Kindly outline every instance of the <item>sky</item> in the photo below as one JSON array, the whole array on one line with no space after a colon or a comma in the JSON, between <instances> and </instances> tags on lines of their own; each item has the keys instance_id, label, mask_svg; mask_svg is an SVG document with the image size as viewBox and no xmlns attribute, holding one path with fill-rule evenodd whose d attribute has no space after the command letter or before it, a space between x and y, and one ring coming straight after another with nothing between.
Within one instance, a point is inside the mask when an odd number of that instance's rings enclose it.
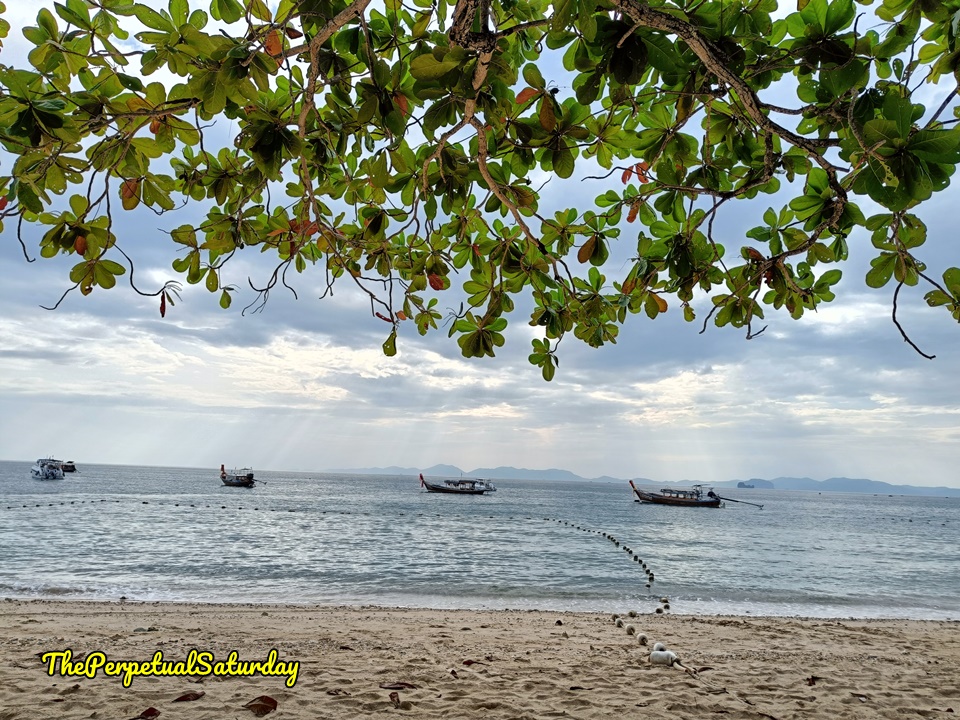
<instances>
[{"instance_id":1,"label":"sky","mask_svg":"<svg viewBox=\"0 0 960 720\"><path fill-rule=\"evenodd\" d=\"M464 359L444 329L421 338L411 323L402 324L396 357L385 357L380 348L390 326L371 316L369 302L344 284L323 301L320 267L295 279L299 299L277 289L262 312L240 314L253 295L247 290L225 312L204 288L186 287L180 302L161 319L156 298L142 298L123 285L85 297L72 292L56 311L47 311L68 286L69 259L38 260L39 230L27 229L28 263L9 221L0 238L0 459L29 461L48 454L85 463L207 467L251 466L258 469L315 471L392 465L423 468L446 462L467 471L479 467L563 468L583 476L707 481L788 476L868 478L898 484L960 486L960 328L944 310L927 308L919 287L901 291L899 318L915 343L937 359L927 361L904 342L891 320L892 287L871 291L863 281L873 249L865 233L854 236L836 301L797 321L769 310L766 332L749 342L739 330L684 323L676 303L657 321L631 316L615 344L593 350L571 337L561 343L559 370L549 384L527 360L534 332L522 302L512 317L506 344L494 358ZM153 288L173 278L171 243L162 234L190 218L129 214L116 221L119 240L135 256L137 281ZM920 210L931 238L920 254L937 278L948 264L958 265L954 211L960 192L954 185ZM728 214L727 247L736 248L772 201L763 197ZM612 182L575 178L567 184L550 180L540 208L572 192L592 197L603 193ZM248 276L264 278L265 267L255 249L234 258L229 281L246 289ZM3 61L16 54L24 21L6 13L13 26ZM634 246L636 228L626 225L624 246ZM2 157L0 174L9 172L9 158ZM702 319L708 307L702 299L696 306Z\"/></svg>"}]
</instances>

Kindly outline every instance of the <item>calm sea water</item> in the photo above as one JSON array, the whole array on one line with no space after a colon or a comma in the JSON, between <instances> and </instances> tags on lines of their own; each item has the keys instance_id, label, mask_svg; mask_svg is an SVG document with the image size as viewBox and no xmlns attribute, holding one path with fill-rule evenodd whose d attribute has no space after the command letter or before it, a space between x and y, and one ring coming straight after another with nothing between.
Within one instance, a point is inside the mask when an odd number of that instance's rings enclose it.
<instances>
[{"instance_id":1,"label":"calm sea water","mask_svg":"<svg viewBox=\"0 0 960 720\"><path fill-rule=\"evenodd\" d=\"M673 613L842 617L960 619L960 499L924 497L723 489L721 495L765 504L763 510L731 503L719 510L674 508L633 503L628 484L497 481L499 491L482 497L424 494L413 477L260 472L254 490L221 486L217 468L199 469L80 465L81 472L58 482L31 479L28 463L0 462L0 597L305 603L464 608L525 608L595 611L653 610L667 596ZM632 555L639 555L656 576L652 588ZM621 548L601 534L615 536Z\"/></svg>"}]
</instances>

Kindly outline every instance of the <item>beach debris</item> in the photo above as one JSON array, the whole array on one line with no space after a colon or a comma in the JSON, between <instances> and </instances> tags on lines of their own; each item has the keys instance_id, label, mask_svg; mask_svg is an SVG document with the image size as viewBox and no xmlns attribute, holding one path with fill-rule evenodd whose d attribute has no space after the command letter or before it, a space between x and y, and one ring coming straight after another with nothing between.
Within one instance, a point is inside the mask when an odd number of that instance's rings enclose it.
<instances>
[{"instance_id":1,"label":"beach debris","mask_svg":"<svg viewBox=\"0 0 960 720\"><path fill-rule=\"evenodd\" d=\"M395 708L399 708L401 703L399 694L394 691L389 694L389 698Z\"/></svg>"},{"instance_id":2,"label":"beach debris","mask_svg":"<svg viewBox=\"0 0 960 720\"><path fill-rule=\"evenodd\" d=\"M190 691L174 699L172 702L182 702L195 701L201 698L205 695L205 691Z\"/></svg>"},{"instance_id":3,"label":"beach debris","mask_svg":"<svg viewBox=\"0 0 960 720\"><path fill-rule=\"evenodd\" d=\"M262 717L277 709L278 705L276 700L269 696L264 695L258 697L242 706L249 709L258 717Z\"/></svg>"},{"instance_id":4,"label":"beach debris","mask_svg":"<svg viewBox=\"0 0 960 720\"><path fill-rule=\"evenodd\" d=\"M396 690L403 689L417 689L420 687L414 684L402 681L398 681L398 682L381 684L378 686L382 689Z\"/></svg>"},{"instance_id":5,"label":"beach debris","mask_svg":"<svg viewBox=\"0 0 960 720\"><path fill-rule=\"evenodd\" d=\"M474 664L479 664L483 665L487 663L470 659L466 659L461 663L465 666L470 666Z\"/></svg>"},{"instance_id":6,"label":"beach debris","mask_svg":"<svg viewBox=\"0 0 960 720\"><path fill-rule=\"evenodd\" d=\"M563 624L562 620L558 619L555 623L556 626L562 626Z\"/></svg>"},{"instance_id":7,"label":"beach debris","mask_svg":"<svg viewBox=\"0 0 960 720\"><path fill-rule=\"evenodd\" d=\"M336 696L342 695L346 696L350 695L350 693L340 688L335 688L327 691L326 690L326 694Z\"/></svg>"},{"instance_id":8,"label":"beach debris","mask_svg":"<svg viewBox=\"0 0 960 720\"><path fill-rule=\"evenodd\" d=\"M591 690L594 688L589 688L582 686L574 685L576 686L570 686L569 690L573 691L586 690Z\"/></svg>"},{"instance_id":9,"label":"beach debris","mask_svg":"<svg viewBox=\"0 0 960 720\"><path fill-rule=\"evenodd\" d=\"M346 645L340 645L338 649L343 650L354 651L355 649L350 646Z\"/></svg>"},{"instance_id":10,"label":"beach debris","mask_svg":"<svg viewBox=\"0 0 960 720\"><path fill-rule=\"evenodd\" d=\"M455 669L450 669L449 672L455 679L459 679L459 675Z\"/></svg>"},{"instance_id":11,"label":"beach debris","mask_svg":"<svg viewBox=\"0 0 960 720\"><path fill-rule=\"evenodd\" d=\"M152 720L160 715L160 711L153 707L148 707L139 715L130 720Z\"/></svg>"},{"instance_id":12,"label":"beach debris","mask_svg":"<svg viewBox=\"0 0 960 720\"><path fill-rule=\"evenodd\" d=\"M811 686L815 685L818 680L822 680L823 678L812 675L810 677L806 678L806 681L809 686Z\"/></svg>"},{"instance_id":13,"label":"beach debris","mask_svg":"<svg viewBox=\"0 0 960 720\"><path fill-rule=\"evenodd\" d=\"M627 613L629 617L634 618L638 616L638 614L636 610L631 610Z\"/></svg>"}]
</instances>

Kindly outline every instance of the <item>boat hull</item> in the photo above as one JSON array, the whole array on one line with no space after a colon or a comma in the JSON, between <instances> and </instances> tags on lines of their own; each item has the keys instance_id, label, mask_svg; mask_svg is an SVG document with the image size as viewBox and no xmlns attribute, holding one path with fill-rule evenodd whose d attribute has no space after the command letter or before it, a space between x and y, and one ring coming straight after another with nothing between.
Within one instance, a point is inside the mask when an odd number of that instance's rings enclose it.
<instances>
[{"instance_id":1,"label":"boat hull","mask_svg":"<svg viewBox=\"0 0 960 720\"><path fill-rule=\"evenodd\" d=\"M240 487L251 488L255 486L255 480L244 477L222 478L223 485L231 487Z\"/></svg>"}]
</instances>

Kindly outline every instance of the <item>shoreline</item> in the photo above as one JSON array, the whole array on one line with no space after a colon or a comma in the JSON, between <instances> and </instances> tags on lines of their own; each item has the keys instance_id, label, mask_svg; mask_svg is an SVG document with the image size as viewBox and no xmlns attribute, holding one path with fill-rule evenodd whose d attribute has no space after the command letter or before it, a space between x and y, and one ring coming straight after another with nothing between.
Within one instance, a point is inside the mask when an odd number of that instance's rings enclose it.
<instances>
[{"instance_id":1,"label":"shoreline","mask_svg":"<svg viewBox=\"0 0 960 720\"><path fill-rule=\"evenodd\" d=\"M567 716L580 718L633 717L703 718L718 713L744 718L901 718L906 714L950 718L960 711L960 692L955 679L960 657L960 622L951 620L859 619L654 614L624 615L619 628L610 613L539 610L442 610L405 607L175 602L140 600L114 601L7 598L0 601L0 720L100 717L134 718L153 707L167 720L257 717L243 706L264 695L278 702L270 718L359 718L382 712L413 712L420 716L475 719ZM128 689L120 675L97 668L93 676L50 674L40 655L71 650L70 659L146 663L160 653L180 675L163 674L159 659L144 675L131 676ZM649 650L658 641L679 655L683 668L649 664ZM192 651L211 653L209 666L184 664ZM292 663L298 663L294 686L287 686ZM198 699L173 703L188 692Z\"/></svg>"},{"instance_id":2,"label":"shoreline","mask_svg":"<svg viewBox=\"0 0 960 720\"><path fill-rule=\"evenodd\" d=\"M626 608L622 602L615 607L573 607L551 606L549 599L539 598L542 604L494 604L470 598L449 598L447 602L434 605L421 604L414 600L409 603L397 602L394 597L379 601L368 599L351 601L335 600L324 601L306 600L299 602L247 599L235 600L213 599L163 599L116 597L72 597L67 594L33 595L4 594L0 591L0 608L7 602L31 603L36 602L118 605L142 605L232 607L266 607L367 609L490 612L529 612L595 614L625 613L632 609L642 616L656 613L658 593L634 599L633 608ZM687 601L674 599L670 616L722 618L742 618L831 621L891 621L960 622L960 611L937 608L898 607L896 613L890 613L890 605L876 605L881 611L864 614L864 609L875 610L874 606L819 606L825 610L822 614L795 612L789 603L770 604L765 607L740 603L742 609L732 610L730 602ZM605 600L602 604L613 604Z\"/></svg>"}]
</instances>

